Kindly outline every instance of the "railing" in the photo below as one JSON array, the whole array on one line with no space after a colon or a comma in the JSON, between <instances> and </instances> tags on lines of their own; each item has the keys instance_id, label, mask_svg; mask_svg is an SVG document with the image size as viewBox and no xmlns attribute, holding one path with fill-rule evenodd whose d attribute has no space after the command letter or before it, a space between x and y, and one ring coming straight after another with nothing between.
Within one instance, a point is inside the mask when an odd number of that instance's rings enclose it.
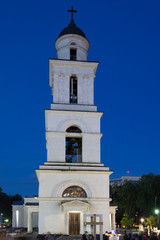
<instances>
[{"instance_id":1,"label":"railing","mask_svg":"<svg viewBox=\"0 0 160 240\"><path fill-rule=\"evenodd\" d=\"M66 155L65 160L66 158L66 163L81 163L82 161L82 155Z\"/></svg>"}]
</instances>

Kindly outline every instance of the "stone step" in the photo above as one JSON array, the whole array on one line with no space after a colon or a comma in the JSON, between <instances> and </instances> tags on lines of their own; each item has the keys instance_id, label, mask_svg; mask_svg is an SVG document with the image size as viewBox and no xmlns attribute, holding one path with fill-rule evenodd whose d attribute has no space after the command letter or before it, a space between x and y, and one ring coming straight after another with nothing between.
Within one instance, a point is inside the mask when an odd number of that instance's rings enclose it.
<instances>
[{"instance_id":1,"label":"stone step","mask_svg":"<svg viewBox=\"0 0 160 240\"><path fill-rule=\"evenodd\" d=\"M56 239L58 240L81 240L82 236L80 235L61 235L61 236Z\"/></svg>"}]
</instances>

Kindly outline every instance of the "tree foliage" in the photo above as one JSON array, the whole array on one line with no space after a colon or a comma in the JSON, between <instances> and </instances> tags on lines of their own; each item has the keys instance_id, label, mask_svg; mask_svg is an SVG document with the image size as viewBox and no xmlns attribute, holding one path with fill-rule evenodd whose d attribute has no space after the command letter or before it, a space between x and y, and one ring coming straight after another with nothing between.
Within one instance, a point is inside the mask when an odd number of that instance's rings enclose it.
<instances>
[{"instance_id":1,"label":"tree foliage","mask_svg":"<svg viewBox=\"0 0 160 240\"><path fill-rule=\"evenodd\" d=\"M123 216L121 221L121 225L128 227L132 227L134 223L134 219L133 218L129 218L127 214L123 214L125 215Z\"/></svg>"},{"instance_id":2,"label":"tree foliage","mask_svg":"<svg viewBox=\"0 0 160 240\"><path fill-rule=\"evenodd\" d=\"M120 186L116 185L111 186L111 192L110 190L112 200L114 204L118 205L118 210L116 213L116 220L117 224L121 224L121 221L123 217L124 216L128 215L126 216L130 219L134 219L134 223L139 223L141 217L149 218L150 216L154 215L154 211L156 207L160 209L160 175L153 175L152 173L147 175L143 175L138 182L126 181L121 185Z\"/></svg>"},{"instance_id":3,"label":"tree foliage","mask_svg":"<svg viewBox=\"0 0 160 240\"><path fill-rule=\"evenodd\" d=\"M5 219L9 219L9 223L11 224L12 212L12 203L15 201L22 201L22 197L18 194L11 196L12 195L8 195L2 191L2 188L0 188L0 213L4 214L3 215L4 220Z\"/></svg>"},{"instance_id":4,"label":"tree foliage","mask_svg":"<svg viewBox=\"0 0 160 240\"><path fill-rule=\"evenodd\" d=\"M149 226L150 228L158 226L157 225L157 217L155 216L151 216L147 218L146 219L145 226Z\"/></svg>"}]
</instances>

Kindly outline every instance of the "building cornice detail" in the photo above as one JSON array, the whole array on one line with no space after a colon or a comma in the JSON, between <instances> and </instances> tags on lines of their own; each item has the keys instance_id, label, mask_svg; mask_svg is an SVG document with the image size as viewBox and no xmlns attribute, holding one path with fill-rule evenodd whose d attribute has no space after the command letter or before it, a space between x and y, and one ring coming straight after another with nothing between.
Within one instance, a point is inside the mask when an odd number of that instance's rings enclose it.
<instances>
[{"instance_id":1,"label":"building cornice detail","mask_svg":"<svg viewBox=\"0 0 160 240\"><path fill-rule=\"evenodd\" d=\"M38 197L38 201L48 201L46 202L51 201L59 201L57 202L61 201L65 201L68 202L77 200L78 199L72 198L64 198L48 197ZM82 201L95 202L109 202L113 199L109 198L79 198L78 200Z\"/></svg>"},{"instance_id":2,"label":"building cornice detail","mask_svg":"<svg viewBox=\"0 0 160 240\"><path fill-rule=\"evenodd\" d=\"M50 131L46 131L46 137L49 136L54 136L52 135L56 136L55 135L59 136L74 137L95 137L100 138L104 135L100 133L70 133L64 132Z\"/></svg>"},{"instance_id":3,"label":"building cornice detail","mask_svg":"<svg viewBox=\"0 0 160 240\"><path fill-rule=\"evenodd\" d=\"M60 110L62 111L59 110L45 109L45 115L47 116L48 114L57 115L64 115L62 116L66 115L66 116L70 115L71 111L72 113L72 115L75 116L96 116L101 118L103 114L103 112L97 112L93 111L95 112L89 111L77 111L73 110L75 111L68 110L64 111L66 110Z\"/></svg>"},{"instance_id":4,"label":"building cornice detail","mask_svg":"<svg viewBox=\"0 0 160 240\"><path fill-rule=\"evenodd\" d=\"M66 171L64 172L70 174L75 174L75 172L80 174L82 174L82 172L86 174L105 174L110 175L114 172L113 171L107 170L77 170L73 169L75 170L71 170L65 169L67 170L62 169L64 170L58 169L59 170L55 169L35 169L37 176L40 173L57 173Z\"/></svg>"},{"instance_id":5,"label":"building cornice detail","mask_svg":"<svg viewBox=\"0 0 160 240\"><path fill-rule=\"evenodd\" d=\"M65 72L66 71L59 73L61 72L56 71L58 72L55 71L51 73L53 74L52 75L53 79L55 77L71 77L73 75L77 75L75 76L80 77L86 79L86 78L89 79L89 78L93 79L97 76L94 74L85 74L77 73L73 74Z\"/></svg>"}]
</instances>

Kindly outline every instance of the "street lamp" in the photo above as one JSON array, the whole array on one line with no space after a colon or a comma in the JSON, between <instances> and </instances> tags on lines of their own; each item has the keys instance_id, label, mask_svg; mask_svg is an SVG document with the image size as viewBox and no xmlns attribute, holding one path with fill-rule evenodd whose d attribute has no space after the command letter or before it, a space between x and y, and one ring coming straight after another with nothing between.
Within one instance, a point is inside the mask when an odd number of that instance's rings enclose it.
<instances>
[{"instance_id":1,"label":"street lamp","mask_svg":"<svg viewBox=\"0 0 160 240\"><path fill-rule=\"evenodd\" d=\"M159 214L159 210L157 209L155 209L155 214L158 215Z\"/></svg>"},{"instance_id":2,"label":"street lamp","mask_svg":"<svg viewBox=\"0 0 160 240\"><path fill-rule=\"evenodd\" d=\"M144 220L145 222L144 218L141 218L140 221L142 225L142 231L144 231Z\"/></svg>"}]
</instances>

